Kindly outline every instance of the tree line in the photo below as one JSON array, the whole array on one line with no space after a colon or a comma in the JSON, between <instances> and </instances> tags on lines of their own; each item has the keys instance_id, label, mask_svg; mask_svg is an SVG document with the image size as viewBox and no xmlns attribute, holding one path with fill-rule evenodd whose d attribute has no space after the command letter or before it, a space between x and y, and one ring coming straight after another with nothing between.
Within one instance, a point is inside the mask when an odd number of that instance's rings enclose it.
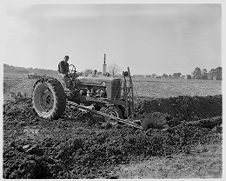
<instances>
[{"instance_id":1,"label":"tree line","mask_svg":"<svg viewBox=\"0 0 226 181\"><path fill-rule=\"evenodd\" d=\"M218 80L222 80L222 67L213 68L208 72L206 68L202 69L202 70L198 67L196 67L192 73L193 78L196 79L208 79L212 80L214 79Z\"/></svg>"},{"instance_id":2,"label":"tree line","mask_svg":"<svg viewBox=\"0 0 226 181\"><path fill-rule=\"evenodd\" d=\"M171 74L167 74L163 73L162 75L158 75L154 73L150 75L146 75L145 77L160 78L172 78L177 79L181 78L192 79L201 79L218 80L222 80L222 67L213 68L209 71L205 68L201 70L199 67L197 67L192 71L191 75L183 75L179 72ZM137 77L144 77L144 75L140 75L142 74L138 75L134 75Z\"/></svg>"}]
</instances>

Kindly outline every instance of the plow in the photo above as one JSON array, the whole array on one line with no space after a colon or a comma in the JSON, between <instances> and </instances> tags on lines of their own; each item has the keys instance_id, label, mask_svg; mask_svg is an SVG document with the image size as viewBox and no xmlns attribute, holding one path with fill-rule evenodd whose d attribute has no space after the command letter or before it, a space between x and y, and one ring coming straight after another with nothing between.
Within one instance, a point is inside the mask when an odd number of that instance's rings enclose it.
<instances>
[{"instance_id":1,"label":"plow","mask_svg":"<svg viewBox=\"0 0 226 181\"><path fill-rule=\"evenodd\" d=\"M65 89L60 81L55 78L51 77L43 77L37 80L33 88L33 95L32 99L33 107L36 112L40 117L48 119L57 119L64 113L67 103L79 109L96 115L103 116L105 119L107 121L124 124L131 126L135 128L143 130L145 126L141 124L141 120L134 120L134 105L133 82L131 76L129 67L123 72L121 77L108 77L104 76L100 77L79 77L80 73L77 72L74 65L70 65L70 72L69 76L70 80L68 89Z\"/></svg>"},{"instance_id":2,"label":"plow","mask_svg":"<svg viewBox=\"0 0 226 181\"><path fill-rule=\"evenodd\" d=\"M144 128L136 123L134 123L135 121L130 120L132 119L122 119L118 117L101 112L94 109L88 108L84 106L80 105L70 101L68 101L68 103L76 107L77 108L90 112L90 113L102 116L106 118L108 118L118 123L127 124L125 125L131 126L138 129L142 130ZM141 120L136 120L136 122L140 121Z\"/></svg>"}]
</instances>

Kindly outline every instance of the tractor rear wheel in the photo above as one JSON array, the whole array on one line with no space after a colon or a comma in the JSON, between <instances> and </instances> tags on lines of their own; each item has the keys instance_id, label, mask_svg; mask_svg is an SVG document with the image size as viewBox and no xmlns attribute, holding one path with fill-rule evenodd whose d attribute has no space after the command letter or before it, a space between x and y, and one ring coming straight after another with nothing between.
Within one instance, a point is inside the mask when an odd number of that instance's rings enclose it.
<instances>
[{"instance_id":1,"label":"tractor rear wheel","mask_svg":"<svg viewBox=\"0 0 226 181\"><path fill-rule=\"evenodd\" d=\"M40 79L36 84L35 84L33 92L33 97L32 104L33 102L33 107L38 115L43 118L52 119L56 119L60 117L63 113L65 111L66 103L66 95L63 88L61 84L57 79L49 78L41 81Z\"/></svg>"}]
</instances>

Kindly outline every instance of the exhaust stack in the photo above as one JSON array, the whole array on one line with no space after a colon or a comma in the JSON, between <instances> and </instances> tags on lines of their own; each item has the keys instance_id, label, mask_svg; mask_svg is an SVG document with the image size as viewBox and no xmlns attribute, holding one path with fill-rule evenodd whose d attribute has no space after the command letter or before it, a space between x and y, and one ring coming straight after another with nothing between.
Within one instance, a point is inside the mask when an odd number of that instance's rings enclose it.
<instances>
[{"instance_id":1,"label":"exhaust stack","mask_svg":"<svg viewBox=\"0 0 226 181\"><path fill-rule=\"evenodd\" d=\"M106 54L104 54L104 59L103 70L102 74L103 72L103 75L106 75L106 70L107 66L106 61Z\"/></svg>"}]
</instances>

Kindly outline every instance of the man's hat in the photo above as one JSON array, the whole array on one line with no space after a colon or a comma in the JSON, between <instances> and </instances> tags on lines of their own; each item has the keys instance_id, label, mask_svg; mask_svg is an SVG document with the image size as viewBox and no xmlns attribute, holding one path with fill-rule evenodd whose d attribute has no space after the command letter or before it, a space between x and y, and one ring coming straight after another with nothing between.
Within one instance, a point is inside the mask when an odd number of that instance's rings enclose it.
<instances>
[{"instance_id":1,"label":"man's hat","mask_svg":"<svg viewBox=\"0 0 226 181\"><path fill-rule=\"evenodd\" d=\"M69 56L67 55L65 55L64 59L69 59Z\"/></svg>"}]
</instances>

